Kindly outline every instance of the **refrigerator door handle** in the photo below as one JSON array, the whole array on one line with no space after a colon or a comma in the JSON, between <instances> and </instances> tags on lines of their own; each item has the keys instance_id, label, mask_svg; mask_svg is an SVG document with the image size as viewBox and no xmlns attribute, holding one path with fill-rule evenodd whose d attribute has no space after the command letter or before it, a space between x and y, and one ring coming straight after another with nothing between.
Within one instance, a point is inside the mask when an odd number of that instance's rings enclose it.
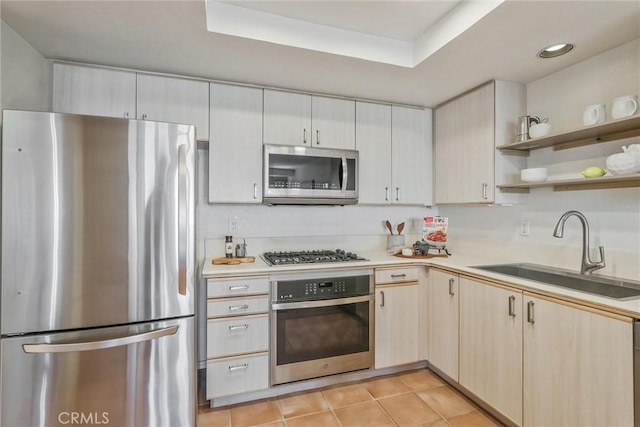
<instances>
[{"instance_id":1,"label":"refrigerator door handle","mask_svg":"<svg viewBox=\"0 0 640 427\"><path fill-rule=\"evenodd\" d=\"M181 295L186 295L187 289L187 262L186 258L187 246L186 240L187 236L187 192L188 194L187 181L186 150L186 145L179 145L178 185L178 271L179 275L178 292Z\"/></svg>"},{"instance_id":2,"label":"refrigerator door handle","mask_svg":"<svg viewBox=\"0 0 640 427\"><path fill-rule=\"evenodd\" d=\"M25 353L64 353L86 351L102 349L128 345L156 339L164 336L173 335L178 331L178 325L139 334L106 340L74 343L56 344L24 344L23 349Z\"/></svg>"}]
</instances>

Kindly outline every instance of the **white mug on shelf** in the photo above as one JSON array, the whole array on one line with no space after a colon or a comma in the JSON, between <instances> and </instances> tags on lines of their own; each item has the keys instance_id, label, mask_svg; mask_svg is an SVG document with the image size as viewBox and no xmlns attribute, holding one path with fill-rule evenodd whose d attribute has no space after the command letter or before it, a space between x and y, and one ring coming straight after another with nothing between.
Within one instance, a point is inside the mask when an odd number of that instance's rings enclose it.
<instances>
[{"instance_id":1,"label":"white mug on shelf","mask_svg":"<svg viewBox=\"0 0 640 427\"><path fill-rule=\"evenodd\" d=\"M637 96L633 95L629 95L627 96L622 96L614 99L612 109L612 118L617 119L631 116L637 112L638 108Z\"/></svg>"},{"instance_id":2,"label":"white mug on shelf","mask_svg":"<svg viewBox=\"0 0 640 427\"><path fill-rule=\"evenodd\" d=\"M605 104L594 104L592 105L586 106L583 115L583 124L586 126L593 125L599 123L603 123L606 119L605 108Z\"/></svg>"}]
</instances>

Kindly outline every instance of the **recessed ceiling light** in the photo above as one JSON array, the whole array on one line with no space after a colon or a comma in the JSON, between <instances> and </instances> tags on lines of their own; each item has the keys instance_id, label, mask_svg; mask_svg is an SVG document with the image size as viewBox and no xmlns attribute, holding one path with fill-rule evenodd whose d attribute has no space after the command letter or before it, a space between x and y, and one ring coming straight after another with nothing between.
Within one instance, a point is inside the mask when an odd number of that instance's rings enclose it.
<instances>
[{"instance_id":1,"label":"recessed ceiling light","mask_svg":"<svg viewBox=\"0 0 640 427\"><path fill-rule=\"evenodd\" d=\"M551 58L559 56L564 54L568 52L573 49L574 45L567 43L559 43L561 44L556 44L548 47L537 53L540 58Z\"/></svg>"}]
</instances>

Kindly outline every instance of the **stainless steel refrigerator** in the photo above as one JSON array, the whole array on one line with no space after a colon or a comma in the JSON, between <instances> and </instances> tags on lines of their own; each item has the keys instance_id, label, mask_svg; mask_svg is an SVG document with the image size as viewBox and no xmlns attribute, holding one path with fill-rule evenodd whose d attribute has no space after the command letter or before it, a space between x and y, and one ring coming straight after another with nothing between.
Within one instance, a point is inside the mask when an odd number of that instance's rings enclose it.
<instances>
[{"instance_id":1,"label":"stainless steel refrigerator","mask_svg":"<svg viewBox=\"0 0 640 427\"><path fill-rule=\"evenodd\" d=\"M194 126L102 117L4 110L2 128L2 221L0 419L1 426L109 425L118 426L195 426L196 402L194 332L194 185L195 131Z\"/></svg>"}]
</instances>

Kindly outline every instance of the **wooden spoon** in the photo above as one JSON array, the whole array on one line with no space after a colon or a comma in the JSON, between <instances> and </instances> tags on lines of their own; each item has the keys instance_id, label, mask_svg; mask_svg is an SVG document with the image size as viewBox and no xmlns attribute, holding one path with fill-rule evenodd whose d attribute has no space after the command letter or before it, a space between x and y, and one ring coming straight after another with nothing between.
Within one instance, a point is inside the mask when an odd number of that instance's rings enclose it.
<instances>
[{"instance_id":1,"label":"wooden spoon","mask_svg":"<svg viewBox=\"0 0 640 427\"><path fill-rule=\"evenodd\" d=\"M391 223L387 220L386 219L385 224L391 235L393 235L393 231Z\"/></svg>"},{"instance_id":2,"label":"wooden spoon","mask_svg":"<svg viewBox=\"0 0 640 427\"><path fill-rule=\"evenodd\" d=\"M400 235L401 234L403 230L405 225L403 221L402 223L400 223L397 227L398 235Z\"/></svg>"}]
</instances>

